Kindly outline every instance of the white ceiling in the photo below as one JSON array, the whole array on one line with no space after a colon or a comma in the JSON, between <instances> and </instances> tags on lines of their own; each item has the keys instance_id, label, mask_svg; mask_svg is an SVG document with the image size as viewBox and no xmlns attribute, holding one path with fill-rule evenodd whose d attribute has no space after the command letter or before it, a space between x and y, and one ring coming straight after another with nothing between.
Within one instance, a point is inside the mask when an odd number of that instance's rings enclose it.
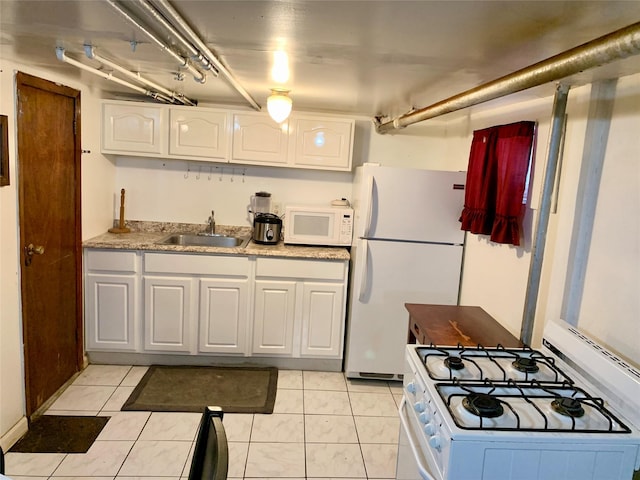
<instances>
[{"instance_id":1,"label":"white ceiling","mask_svg":"<svg viewBox=\"0 0 640 480\"><path fill-rule=\"evenodd\" d=\"M273 52L280 47L289 54L291 77L287 84L296 109L394 117L414 107L423 107L517 70L640 20L640 1L331 1L327 0L235 1L176 0L170 1L255 100L263 107L272 87L278 86L269 78ZM179 65L113 9L105 0L0 0L0 56L76 77L86 84L107 92L132 93L125 88L56 60L56 46L64 47L68 55L93 67L101 66L84 55L83 44L92 44L98 53L162 85L204 103L249 105L224 79L210 76L205 84L196 83L188 74L182 82L174 79ZM583 73L568 81L575 84L640 72L640 55ZM518 94L520 99L553 94L553 84ZM119 1L134 10L131 1ZM134 51L130 41L139 41Z\"/></svg>"}]
</instances>

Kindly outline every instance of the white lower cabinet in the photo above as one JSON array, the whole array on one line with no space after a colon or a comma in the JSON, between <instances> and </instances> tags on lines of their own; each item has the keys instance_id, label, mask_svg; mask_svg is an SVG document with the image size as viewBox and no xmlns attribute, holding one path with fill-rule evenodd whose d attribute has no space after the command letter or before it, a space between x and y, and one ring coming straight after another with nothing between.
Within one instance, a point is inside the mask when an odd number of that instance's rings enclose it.
<instances>
[{"instance_id":1,"label":"white lower cabinet","mask_svg":"<svg viewBox=\"0 0 640 480\"><path fill-rule=\"evenodd\" d=\"M257 257L87 249L85 255L85 305L86 343L88 351L101 351L193 355L223 355L342 359L345 318L348 261L296 259L269 257Z\"/></svg>"},{"instance_id":2,"label":"white lower cabinet","mask_svg":"<svg viewBox=\"0 0 640 480\"><path fill-rule=\"evenodd\" d=\"M242 354L247 352L248 304L248 297L249 283L248 279L201 279L199 291L199 332L198 351L208 353L225 353Z\"/></svg>"},{"instance_id":3,"label":"white lower cabinet","mask_svg":"<svg viewBox=\"0 0 640 480\"><path fill-rule=\"evenodd\" d=\"M138 299L138 257L134 251L115 252L104 250L88 250L85 255L85 322L86 348L90 350L135 351L137 347Z\"/></svg>"},{"instance_id":4,"label":"white lower cabinet","mask_svg":"<svg viewBox=\"0 0 640 480\"><path fill-rule=\"evenodd\" d=\"M218 353L247 354L248 288L250 265L247 257L221 256L192 254L154 253L144 253L145 291L145 350L190 353Z\"/></svg>"},{"instance_id":5,"label":"white lower cabinet","mask_svg":"<svg viewBox=\"0 0 640 480\"><path fill-rule=\"evenodd\" d=\"M303 282L302 305L301 356L323 356L336 357L341 355L341 350L344 319L344 283L337 283Z\"/></svg>"},{"instance_id":6,"label":"white lower cabinet","mask_svg":"<svg viewBox=\"0 0 640 480\"><path fill-rule=\"evenodd\" d=\"M346 284L348 269L348 261L335 261L265 258L256 258L256 269L253 348L253 354L280 355L298 357L342 358L345 317Z\"/></svg>"},{"instance_id":7,"label":"white lower cabinet","mask_svg":"<svg viewBox=\"0 0 640 480\"><path fill-rule=\"evenodd\" d=\"M193 327L192 306L192 278L186 278L144 276L144 349L148 351L166 351L186 353L193 353L194 339L192 332Z\"/></svg>"},{"instance_id":8,"label":"white lower cabinet","mask_svg":"<svg viewBox=\"0 0 640 480\"><path fill-rule=\"evenodd\" d=\"M253 327L253 353L272 355L291 355L293 351L293 332L295 319L296 281L256 280L255 297L255 307Z\"/></svg>"}]
</instances>

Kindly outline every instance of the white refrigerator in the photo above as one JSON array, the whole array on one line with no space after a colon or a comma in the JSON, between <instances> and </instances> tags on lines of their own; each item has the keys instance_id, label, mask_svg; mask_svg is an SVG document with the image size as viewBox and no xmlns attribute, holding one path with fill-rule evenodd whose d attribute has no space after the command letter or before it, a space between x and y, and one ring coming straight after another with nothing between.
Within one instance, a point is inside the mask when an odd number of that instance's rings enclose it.
<instances>
[{"instance_id":1,"label":"white refrigerator","mask_svg":"<svg viewBox=\"0 0 640 480\"><path fill-rule=\"evenodd\" d=\"M408 340L409 316L404 303L457 304L465 235L458 220L463 208L466 173L385 167L374 164L366 164L356 169L352 201L355 216L354 237L351 253L351 274L345 357L345 372L348 377L398 379L404 369L404 348Z\"/></svg>"}]
</instances>

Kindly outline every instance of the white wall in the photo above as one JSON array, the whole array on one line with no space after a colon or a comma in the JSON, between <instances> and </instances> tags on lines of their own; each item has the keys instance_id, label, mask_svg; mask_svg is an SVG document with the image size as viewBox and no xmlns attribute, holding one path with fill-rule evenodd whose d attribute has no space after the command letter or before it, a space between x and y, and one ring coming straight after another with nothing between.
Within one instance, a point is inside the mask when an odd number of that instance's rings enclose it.
<instances>
[{"instance_id":1,"label":"white wall","mask_svg":"<svg viewBox=\"0 0 640 480\"><path fill-rule=\"evenodd\" d=\"M9 131L9 152L10 186L0 188L0 283L0 438L4 449L11 440L7 435L17 425L23 425L25 411L24 388L24 368L22 352L22 321L21 317L18 213L18 181L20 173L16 164L16 147L15 72L19 71L63 84L81 91L81 103L82 107L81 126L83 148L92 152L82 156L82 207L83 239L102 233L107 218L112 218L111 199L115 174L114 164L100 154L99 129L99 92L93 92L81 84L78 79L24 65L17 64L0 59L0 114L8 115Z\"/></svg>"},{"instance_id":2,"label":"white wall","mask_svg":"<svg viewBox=\"0 0 640 480\"><path fill-rule=\"evenodd\" d=\"M540 310L549 318L563 317L563 300L569 291L581 288L577 282L566 281L568 268L573 262L586 262L583 299L578 308L578 327L603 344L640 368L640 296L640 182L640 74L620 79L617 83L612 116L610 123L599 191L588 191L589 197L597 196L593 235L587 258L574 258L570 247L575 215L580 169L585 161L579 151L576 137L564 159L557 214L551 217L550 229L552 254L545 266L547 288L541 298ZM582 89L574 95L581 104L578 108L582 114L577 123L581 123L578 136L584 145L584 134L589 104L593 102L589 89ZM610 122L605 118L587 118L591 122ZM596 88L594 96L599 95Z\"/></svg>"},{"instance_id":3,"label":"white wall","mask_svg":"<svg viewBox=\"0 0 640 480\"><path fill-rule=\"evenodd\" d=\"M579 327L634 363L640 366L640 134L640 81L625 78L618 81L617 91L597 202L594 225L585 277L584 290L579 312Z\"/></svg>"},{"instance_id":4,"label":"white wall","mask_svg":"<svg viewBox=\"0 0 640 480\"><path fill-rule=\"evenodd\" d=\"M0 113L8 117L10 185L0 188L0 270L0 436L3 435L21 420L24 414L24 392L22 350L22 330L20 308L20 289L18 247L17 216L17 175L15 161L15 117L13 99L14 82L11 67L0 62Z\"/></svg>"},{"instance_id":5,"label":"white wall","mask_svg":"<svg viewBox=\"0 0 640 480\"><path fill-rule=\"evenodd\" d=\"M247 212L251 195L262 190L272 193L272 202L306 204L328 204L334 198L350 198L352 173L314 171L207 163L125 157L118 157L117 162L117 171L113 192L113 200L110 212L114 218L118 218L119 210L120 188L126 188L125 218L133 220L160 221L194 223L206 223L210 211L214 210L217 224L251 226Z\"/></svg>"}]
</instances>

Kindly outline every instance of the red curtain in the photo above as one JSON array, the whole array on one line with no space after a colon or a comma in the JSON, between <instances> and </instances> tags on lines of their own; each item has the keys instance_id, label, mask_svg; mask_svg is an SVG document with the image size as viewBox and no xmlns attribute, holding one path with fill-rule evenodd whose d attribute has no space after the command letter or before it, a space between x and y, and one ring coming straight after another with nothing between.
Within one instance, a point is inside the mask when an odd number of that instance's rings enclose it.
<instances>
[{"instance_id":1,"label":"red curtain","mask_svg":"<svg viewBox=\"0 0 640 480\"><path fill-rule=\"evenodd\" d=\"M524 210L523 201L531 156L535 127L535 122L524 121L512 124L497 126L475 131L472 140L465 192L465 205L460 218L461 229L477 234L489 235L492 242L520 245L520 224Z\"/></svg>"}]
</instances>

